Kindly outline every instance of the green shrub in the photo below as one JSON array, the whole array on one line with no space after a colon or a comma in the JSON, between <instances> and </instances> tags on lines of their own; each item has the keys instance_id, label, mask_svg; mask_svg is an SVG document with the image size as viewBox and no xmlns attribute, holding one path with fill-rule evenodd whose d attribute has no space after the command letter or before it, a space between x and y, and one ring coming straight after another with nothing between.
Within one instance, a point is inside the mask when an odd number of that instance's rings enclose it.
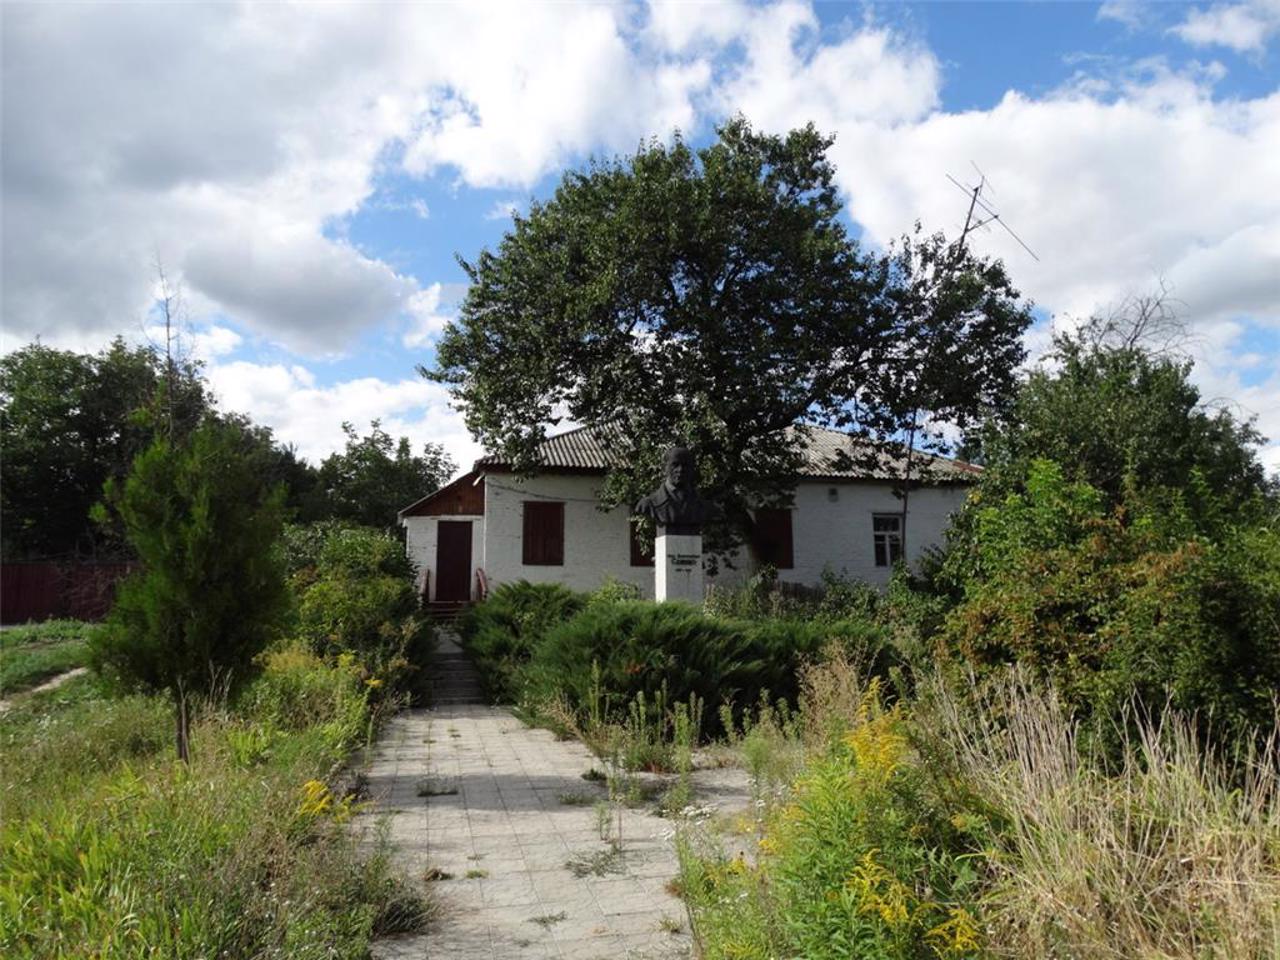
<instances>
[{"instance_id":1,"label":"green shrub","mask_svg":"<svg viewBox=\"0 0 1280 960\"><path fill-rule=\"evenodd\" d=\"M588 598L559 584L534 584L523 580L499 586L485 601L468 609L458 624L461 642L470 654L480 673L487 692L493 699L506 702L514 699L517 692L516 673L530 658L549 630L569 620L584 607Z\"/></svg>"},{"instance_id":2,"label":"green shrub","mask_svg":"<svg viewBox=\"0 0 1280 960\"><path fill-rule=\"evenodd\" d=\"M735 619L805 619L836 620L873 617L881 604L884 594L877 587L825 568L817 586L781 582L774 567L765 566L740 586L732 587L713 585L708 591L704 607L708 614Z\"/></svg>"},{"instance_id":3,"label":"green shrub","mask_svg":"<svg viewBox=\"0 0 1280 960\"><path fill-rule=\"evenodd\" d=\"M605 578L602 584L588 595L588 603L613 603L630 600L637 600L642 599L642 592L639 586L633 583L620 580L610 575Z\"/></svg>"},{"instance_id":4,"label":"green shrub","mask_svg":"<svg viewBox=\"0 0 1280 960\"><path fill-rule=\"evenodd\" d=\"M317 567L322 576L343 575L353 577L385 576L411 581L412 569L402 542L398 539L378 530L360 527L335 526L331 533L324 539L319 552Z\"/></svg>"},{"instance_id":5,"label":"green shrub","mask_svg":"<svg viewBox=\"0 0 1280 960\"><path fill-rule=\"evenodd\" d=\"M705 616L698 608L682 604L632 601L588 606L572 620L550 631L534 651L522 675L522 701L530 708L561 696L582 717L590 713L610 722L624 722L629 705L641 692L665 691L666 703L688 703L695 697L715 714L696 718L706 731L716 733L717 705L726 701L741 709L756 704L763 693L795 702L799 664L831 644L876 655L883 651L883 631L866 621L823 622L773 619L754 622Z\"/></svg>"},{"instance_id":6,"label":"green shrub","mask_svg":"<svg viewBox=\"0 0 1280 960\"><path fill-rule=\"evenodd\" d=\"M329 657L352 652L385 697L403 690L418 699L426 695L426 670L434 645L434 633L428 620L421 615L403 546L398 540L382 532L336 524L318 524L307 535L314 565L301 568L290 580L297 595L297 636L315 652ZM315 544L313 535L316 529L323 530L323 540Z\"/></svg>"},{"instance_id":7,"label":"green shrub","mask_svg":"<svg viewBox=\"0 0 1280 960\"><path fill-rule=\"evenodd\" d=\"M242 711L254 720L281 730L302 730L336 722L349 726L353 709L361 713L365 707L364 694L359 683L361 671L355 668L353 658L337 658L330 667L309 650L295 646L269 652L263 656L263 673L247 692L240 705Z\"/></svg>"},{"instance_id":8,"label":"green shrub","mask_svg":"<svg viewBox=\"0 0 1280 960\"><path fill-rule=\"evenodd\" d=\"M287 573L291 576L309 568L313 570L319 566L321 553L326 541L337 532L357 529L354 525L344 521L331 519L308 523L287 523L283 529L282 548Z\"/></svg>"},{"instance_id":9,"label":"green shrub","mask_svg":"<svg viewBox=\"0 0 1280 960\"><path fill-rule=\"evenodd\" d=\"M405 618L414 616L417 606L417 599L409 582L389 577L344 577L320 579L303 593L299 603L299 636L318 652L333 654L344 651L371 654L391 644L395 630Z\"/></svg>"},{"instance_id":10,"label":"green shrub","mask_svg":"<svg viewBox=\"0 0 1280 960\"><path fill-rule=\"evenodd\" d=\"M975 549L952 563L962 571L964 601L948 615L941 639L949 653L981 672L1017 661L1057 686L1079 715L1091 717L1096 735L1115 739L1117 720L1136 699L1145 710L1158 711L1168 697L1180 709L1198 712L1204 726L1228 743L1271 721L1273 694L1280 682L1280 530L1268 526L1239 527L1216 543L1195 535L1180 513L1177 496L1164 497L1158 510L1105 507L1098 492L1082 483L1067 483L1056 465L1041 461L1034 465L1025 493L1007 496L999 505L980 505L969 521Z\"/></svg>"}]
</instances>

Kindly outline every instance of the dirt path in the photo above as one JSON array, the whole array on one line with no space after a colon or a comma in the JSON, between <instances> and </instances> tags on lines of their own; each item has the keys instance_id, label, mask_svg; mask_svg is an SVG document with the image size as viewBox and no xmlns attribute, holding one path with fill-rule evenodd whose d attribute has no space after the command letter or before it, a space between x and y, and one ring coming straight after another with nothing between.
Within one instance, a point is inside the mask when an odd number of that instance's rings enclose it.
<instances>
[{"instance_id":1,"label":"dirt path","mask_svg":"<svg viewBox=\"0 0 1280 960\"><path fill-rule=\"evenodd\" d=\"M88 668L84 667L79 667L56 676L35 687L20 693L24 697L55 689L78 676L87 672ZM0 716L12 708L14 701L0 698Z\"/></svg>"}]
</instances>

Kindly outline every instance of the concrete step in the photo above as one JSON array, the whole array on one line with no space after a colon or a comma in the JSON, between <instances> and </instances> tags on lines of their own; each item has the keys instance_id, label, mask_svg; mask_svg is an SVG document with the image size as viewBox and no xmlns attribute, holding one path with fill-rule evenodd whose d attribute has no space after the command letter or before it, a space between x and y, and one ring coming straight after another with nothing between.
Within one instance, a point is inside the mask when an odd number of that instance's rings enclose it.
<instances>
[{"instance_id":1,"label":"concrete step","mask_svg":"<svg viewBox=\"0 0 1280 960\"><path fill-rule=\"evenodd\" d=\"M435 656L431 665L432 687L431 702L435 705L482 704L487 702L478 672L468 655L456 645L456 638L449 634L446 649Z\"/></svg>"}]
</instances>

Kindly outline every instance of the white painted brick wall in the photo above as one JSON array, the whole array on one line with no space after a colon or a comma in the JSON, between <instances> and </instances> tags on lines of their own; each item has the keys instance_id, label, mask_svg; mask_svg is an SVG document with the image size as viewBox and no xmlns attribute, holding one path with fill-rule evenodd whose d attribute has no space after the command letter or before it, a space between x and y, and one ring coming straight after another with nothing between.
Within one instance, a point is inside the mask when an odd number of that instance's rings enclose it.
<instances>
[{"instance_id":1,"label":"white painted brick wall","mask_svg":"<svg viewBox=\"0 0 1280 960\"><path fill-rule=\"evenodd\" d=\"M492 585L523 579L533 582L558 582L578 591L598 588L609 574L618 580L637 584L645 597L653 597L653 567L630 567L629 510L621 507L604 513L595 506L601 477L588 475L548 475L523 480L510 474L488 474L485 481L486 519L485 571ZM563 566L527 566L522 563L523 502L528 499L558 500L564 502L565 541Z\"/></svg>"},{"instance_id":2,"label":"white painted brick wall","mask_svg":"<svg viewBox=\"0 0 1280 960\"><path fill-rule=\"evenodd\" d=\"M874 584L886 584L892 568L875 566L872 518L877 513L901 513L901 501L893 495L890 485L878 483L805 483L799 485L794 499L793 526L793 569L778 572L781 580L802 583L816 583L827 565L836 573ZM968 487L949 486L915 489L910 496L907 529L907 556L914 568L926 546L941 543L951 515L962 506L968 491ZM836 500L829 498L834 488Z\"/></svg>"},{"instance_id":3,"label":"white painted brick wall","mask_svg":"<svg viewBox=\"0 0 1280 960\"><path fill-rule=\"evenodd\" d=\"M472 559L471 588L474 592L474 568L484 566L484 516L462 516L428 517L416 516L405 518L402 522L406 529L406 552L415 572L415 578L419 576L424 566L430 571L430 599L434 599L437 580L436 559L439 520L471 521L472 525Z\"/></svg>"},{"instance_id":4,"label":"white painted brick wall","mask_svg":"<svg viewBox=\"0 0 1280 960\"><path fill-rule=\"evenodd\" d=\"M524 480L508 474L488 474L485 487L486 516L445 518L473 521L473 566L483 567L492 586L521 579L537 582L558 582L577 590L595 590L607 576L637 585L645 597L653 597L653 567L630 567L628 511L625 507L606 512L596 509L595 498L601 482L598 476L550 475ZM900 513L901 505L888 484L802 482L796 492L793 517L793 569L780 571L780 578L789 582L817 583L824 569L875 584L887 583L891 570L874 564L872 518L875 513ZM525 566L522 562L522 505L525 499L559 500L565 503L564 566ZM951 514L960 508L969 490L965 486L923 488L912 492L907 532L908 558L914 566L926 546L941 543ZM434 593L438 517L409 517L405 521L409 557L419 571L424 564L430 570ZM738 582L749 573L739 560L737 571L723 571L717 582Z\"/></svg>"}]
</instances>

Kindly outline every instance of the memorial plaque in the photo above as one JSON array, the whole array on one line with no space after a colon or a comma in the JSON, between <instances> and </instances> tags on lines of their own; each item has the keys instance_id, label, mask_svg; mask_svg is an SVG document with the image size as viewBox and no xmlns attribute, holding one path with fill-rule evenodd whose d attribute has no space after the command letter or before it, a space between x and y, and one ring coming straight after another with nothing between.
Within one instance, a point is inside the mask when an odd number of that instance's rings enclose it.
<instances>
[{"instance_id":1,"label":"memorial plaque","mask_svg":"<svg viewBox=\"0 0 1280 960\"><path fill-rule=\"evenodd\" d=\"M675 600L684 601L700 605L704 598L702 558L702 537L697 534L668 534L665 528L659 526L655 546L655 598L660 601Z\"/></svg>"}]
</instances>

